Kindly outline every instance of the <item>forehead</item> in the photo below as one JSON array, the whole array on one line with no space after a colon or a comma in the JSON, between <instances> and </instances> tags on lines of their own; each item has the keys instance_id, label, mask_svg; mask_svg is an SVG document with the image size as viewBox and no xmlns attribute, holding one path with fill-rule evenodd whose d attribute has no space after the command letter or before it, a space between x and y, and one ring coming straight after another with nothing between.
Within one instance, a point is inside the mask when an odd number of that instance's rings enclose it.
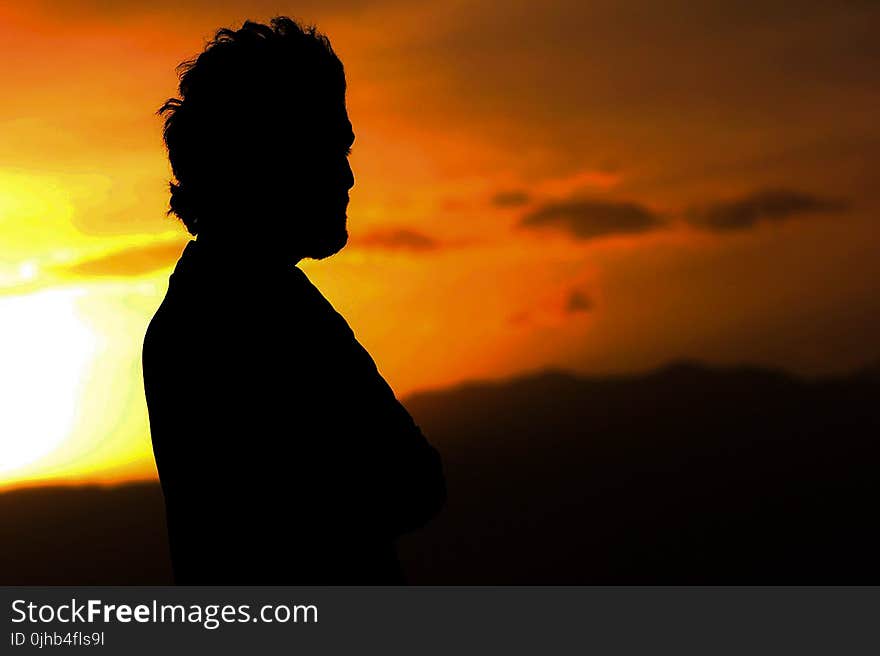
<instances>
[{"instance_id":1,"label":"forehead","mask_svg":"<svg viewBox=\"0 0 880 656\"><path fill-rule=\"evenodd\" d=\"M350 146L354 139L353 127L348 115L344 95L305 94L294 97L289 96L276 103L267 114L254 120L261 131L266 131L275 141L306 143L317 146L328 144Z\"/></svg>"}]
</instances>

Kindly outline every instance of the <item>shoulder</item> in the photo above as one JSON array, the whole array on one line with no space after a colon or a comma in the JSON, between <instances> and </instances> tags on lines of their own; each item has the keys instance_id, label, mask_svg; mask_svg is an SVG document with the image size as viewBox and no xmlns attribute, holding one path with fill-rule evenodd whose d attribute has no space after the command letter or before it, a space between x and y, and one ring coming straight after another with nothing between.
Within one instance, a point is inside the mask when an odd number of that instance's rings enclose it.
<instances>
[{"instance_id":1,"label":"shoulder","mask_svg":"<svg viewBox=\"0 0 880 656\"><path fill-rule=\"evenodd\" d=\"M305 325L314 325L327 337L336 338L354 339L354 334L348 323L323 294L309 279L301 269L294 267L292 271L292 276L296 288L295 292L299 302L296 309L299 313Z\"/></svg>"}]
</instances>

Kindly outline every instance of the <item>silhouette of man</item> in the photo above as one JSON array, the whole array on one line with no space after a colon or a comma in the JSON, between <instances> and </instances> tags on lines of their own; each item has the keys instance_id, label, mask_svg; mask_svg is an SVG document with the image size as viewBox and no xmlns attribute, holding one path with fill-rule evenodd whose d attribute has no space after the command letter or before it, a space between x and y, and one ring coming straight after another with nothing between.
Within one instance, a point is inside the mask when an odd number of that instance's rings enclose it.
<instances>
[{"instance_id":1,"label":"silhouette of man","mask_svg":"<svg viewBox=\"0 0 880 656\"><path fill-rule=\"evenodd\" d=\"M395 538L426 523L445 502L445 487L440 458L392 392L346 322L295 265L303 258L325 258L339 251L347 242L346 210L354 178L347 159L354 136L346 111L344 69L325 35L282 16L265 25L247 21L239 30L221 29L198 57L181 65L179 96L163 104L164 136L174 177L170 207L193 235L170 278L167 294L147 329L143 351L143 370L154 452L165 498L172 559L178 584L379 584L404 582L394 546Z\"/></svg>"}]
</instances>

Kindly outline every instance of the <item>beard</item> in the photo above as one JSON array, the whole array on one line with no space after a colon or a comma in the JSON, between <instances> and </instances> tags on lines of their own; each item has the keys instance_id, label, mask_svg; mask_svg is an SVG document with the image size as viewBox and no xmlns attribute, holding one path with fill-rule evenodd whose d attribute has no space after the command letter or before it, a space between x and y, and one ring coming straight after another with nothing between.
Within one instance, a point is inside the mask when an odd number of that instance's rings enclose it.
<instances>
[{"instance_id":1,"label":"beard","mask_svg":"<svg viewBox=\"0 0 880 656\"><path fill-rule=\"evenodd\" d=\"M331 256L339 252L346 246L349 235L344 221L342 226L314 234L310 242L305 256L311 259L321 260Z\"/></svg>"}]
</instances>

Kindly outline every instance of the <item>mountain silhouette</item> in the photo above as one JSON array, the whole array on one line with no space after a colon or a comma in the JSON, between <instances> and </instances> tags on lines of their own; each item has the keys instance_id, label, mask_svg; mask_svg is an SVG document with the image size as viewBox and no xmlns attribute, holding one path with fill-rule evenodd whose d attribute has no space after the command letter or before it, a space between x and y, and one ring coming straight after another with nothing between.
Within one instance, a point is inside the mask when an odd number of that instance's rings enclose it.
<instances>
[{"instance_id":1,"label":"mountain silhouette","mask_svg":"<svg viewBox=\"0 0 880 656\"><path fill-rule=\"evenodd\" d=\"M411 396L403 403L445 458L449 505L424 531L400 539L400 553L411 583L442 584L868 584L880 582L876 554L880 549L880 535L876 526L880 378L866 370L850 376L808 381L781 372L755 368L712 368L693 363L679 363L645 375L587 378L555 370L504 381L475 383ZM0 496L0 583L163 583L170 579L158 487L147 483L105 490L68 488L12 491Z\"/></svg>"}]
</instances>

